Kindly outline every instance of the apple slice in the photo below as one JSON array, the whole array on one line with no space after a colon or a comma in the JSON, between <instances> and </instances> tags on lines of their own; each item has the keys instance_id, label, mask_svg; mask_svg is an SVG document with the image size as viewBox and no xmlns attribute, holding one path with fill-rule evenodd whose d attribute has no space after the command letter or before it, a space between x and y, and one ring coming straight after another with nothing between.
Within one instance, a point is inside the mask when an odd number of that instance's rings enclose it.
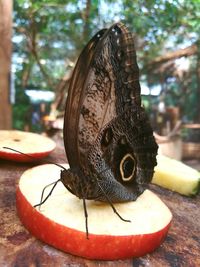
<instances>
[{"instance_id":1,"label":"apple slice","mask_svg":"<svg viewBox=\"0 0 200 267\"><path fill-rule=\"evenodd\" d=\"M123 218L131 220L131 222L124 222L113 212L109 204L91 200L86 200L88 215L89 235L89 239L86 238L85 227L85 220L82 200L68 192L61 182L58 183L52 194L40 209L32 207L40 202L42 189L47 185L59 179L60 170L57 166L50 164L45 164L30 169L24 172L20 179L16 195L16 199L18 214L25 227L37 238L59 249L69 253L91 259L99 259L108 260L121 259L141 256L156 249L164 239L169 229L172 218L172 214L165 204L153 193L147 189L136 201L124 203L116 203L115 207L119 213ZM46 191L51 189L50 187Z\"/></svg>"},{"instance_id":2,"label":"apple slice","mask_svg":"<svg viewBox=\"0 0 200 267\"><path fill-rule=\"evenodd\" d=\"M46 137L38 134L27 132L20 131L16 130L0 130L0 158L16 161L23 162L29 162L34 160L34 158L36 159L40 159L46 156L52 151L53 151L56 145L54 141L49 138ZM13 149L19 150L19 151L27 154L33 157L32 159L22 154L6 149L2 148L5 147L9 147Z\"/></svg>"},{"instance_id":3,"label":"apple slice","mask_svg":"<svg viewBox=\"0 0 200 267\"><path fill-rule=\"evenodd\" d=\"M193 196L197 195L200 190L200 173L196 170L192 168L181 162L163 155L157 155L157 165L155 168L154 177L153 175L152 183L156 184L163 187L187 196Z\"/></svg>"}]
</instances>

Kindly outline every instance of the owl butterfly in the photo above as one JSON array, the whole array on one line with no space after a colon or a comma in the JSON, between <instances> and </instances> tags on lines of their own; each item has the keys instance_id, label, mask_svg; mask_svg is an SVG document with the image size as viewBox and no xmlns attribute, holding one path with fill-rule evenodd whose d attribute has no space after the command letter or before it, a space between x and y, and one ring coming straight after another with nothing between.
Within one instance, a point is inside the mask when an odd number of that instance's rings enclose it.
<instances>
[{"instance_id":1,"label":"owl butterfly","mask_svg":"<svg viewBox=\"0 0 200 267\"><path fill-rule=\"evenodd\" d=\"M64 143L70 167L69 171L63 171L61 179L72 191L78 198L93 199L103 201L107 201L107 197L113 202L121 202L134 200L145 190L145 185L151 181L154 167L156 164L157 144L155 142L150 124L144 110L141 106L140 88L139 79L139 72L136 59L133 36L122 23L116 23L107 30L105 29L101 30L91 39L82 52L78 60L75 68L72 77L67 100L64 122Z\"/></svg>"},{"instance_id":2,"label":"owl butterfly","mask_svg":"<svg viewBox=\"0 0 200 267\"><path fill-rule=\"evenodd\" d=\"M139 72L136 59L133 36L122 23L116 23L108 29L100 30L88 43L80 55L72 75L68 94L64 119L64 143L66 152L70 167L69 170L62 169L60 179L54 184L52 189L48 196L43 200L43 194L40 202L37 206L41 206L51 194L58 181L61 181L68 190L79 198L83 200L86 222L86 232L88 237L88 228L86 202L84 201L87 199L109 202L114 210L121 219L126 221L117 212L112 203L136 200L139 195L143 192L147 184L151 181L156 163L157 145L154 139L152 129L146 114L141 104L139 77Z\"/></svg>"}]
</instances>

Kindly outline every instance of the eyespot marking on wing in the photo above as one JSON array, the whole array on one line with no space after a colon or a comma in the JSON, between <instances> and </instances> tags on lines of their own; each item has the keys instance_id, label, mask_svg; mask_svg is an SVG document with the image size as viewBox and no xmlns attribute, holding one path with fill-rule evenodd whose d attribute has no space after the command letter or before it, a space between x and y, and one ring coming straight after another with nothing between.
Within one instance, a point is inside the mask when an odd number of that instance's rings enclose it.
<instances>
[{"instance_id":1,"label":"eyespot marking on wing","mask_svg":"<svg viewBox=\"0 0 200 267\"><path fill-rule=\"evenodd\" d=\"M136 167L136 161L134 157L129 153L127 153L122 159L120 163L120 171L121 177L124 182L128 182L133 180Z\"/></svg>"}]
</instances>

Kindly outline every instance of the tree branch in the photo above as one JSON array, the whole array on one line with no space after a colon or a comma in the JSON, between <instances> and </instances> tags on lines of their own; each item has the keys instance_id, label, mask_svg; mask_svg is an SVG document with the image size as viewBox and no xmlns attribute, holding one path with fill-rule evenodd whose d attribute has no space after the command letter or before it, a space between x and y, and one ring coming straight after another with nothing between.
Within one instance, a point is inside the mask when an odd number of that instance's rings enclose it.
<instances>
[{"instance_id":1,"label":"tree branch","mask_svg":"<svg viewBox=\"0 0 200 267\"><path fill-rule=\"evenodd\" d=\"M30 18L30 28L31 30L30 39L28 43L29 45L29 49L33 56L40 69L41 72L45 79L47 83L50 88L53 87L53 83L50 78L42 64L41 64L37 49L37 40L36 42L37 36L37 32L36 25L35 21L34 16L31 15Z\"/></svg>"},{"instance_id":2,"label":"tree branch","mask_svg":"<svg viewBox=\"0 0 200 267\"><path fill-rule=\"evenodd\" d=\"M198 48L196 44L194 44L186 48L177 50L172 52L169 52L163 56L158 57L156 58L147 65L157 64L160 64L165 62L171 60L185 56L190 56L196 54L197 54Z\"/></svg>"},{"instance_id":3,"label":"tree branch","mask_svg":"<svg viewBox=\"0 0 200 267\"><path fill-rule=\"evenodd\" d=\"M87 0L86 5L86 7L84 11L83 16L82 16L84 21L83 36L83 40L86 40L88 36L89 32L89 20L91 5L91 0Z\"/></svg>"}]
</instances>

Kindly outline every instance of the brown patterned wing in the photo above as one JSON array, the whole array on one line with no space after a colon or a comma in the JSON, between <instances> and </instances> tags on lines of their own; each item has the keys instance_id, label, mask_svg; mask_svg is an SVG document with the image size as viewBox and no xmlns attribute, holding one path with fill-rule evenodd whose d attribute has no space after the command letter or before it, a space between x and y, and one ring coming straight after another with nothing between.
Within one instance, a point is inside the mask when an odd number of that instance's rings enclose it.
<instances>
[{"instance_id":1,"label":"brown patterned wing","mask_svg":"<svg viewBox=\"0 0 200 267\"><path fill-rule=\"evenodd\" d=\"M96 47L103 35L106 30L103 29L96 34L89 42L80 55L77 62L74 70L72 76L69 88L64 119L64 143L66 152L70 166L76 166L79 161L79 142L78 138L79 128L79 123L81 112L82 106L84 99L87 94L87 88L85 85L93 56Z\"/></svg>"},{"instance_id":2,"label":"brown patterned wing","mask_svg":"<svg viewBox=\"0 0 200 267\"><path fill-rule=\"evenodd\" d=\"M140 90L138 69L135 52L133 39L132 35L123 24L117 23L107 30L102 30L93 37L81 54L75 68L70 86L66 109L64 128L64 139L67 156L71 167L78 165L86 165L88 152L91 147L94 143L99 133L103 127L129 107L133 105L140 105Z\"/></svg>"},{"instance_id":3,"label":"brown patterned wing","mask_svg":"<svg viewBox=\"0 0 200 267\"><path fill-rule=\"evenodd\" d=\"M152 130L147 116L141 104L139 77L139 72L136 59L133 36L122 23L116 23L107 30L102 30L93 37L81 54L79 58L73 74L69 90L69 94L66 107L64 126L64 139L65 147L70 167L69 172L63 172L62 181L77 196L84 199L97 199L103 201L108 201L108 197L112 202L135 200L144 190L146 185L151 181L156 163L157 145L154 139Z\"/></svg>"}]
</instances>

